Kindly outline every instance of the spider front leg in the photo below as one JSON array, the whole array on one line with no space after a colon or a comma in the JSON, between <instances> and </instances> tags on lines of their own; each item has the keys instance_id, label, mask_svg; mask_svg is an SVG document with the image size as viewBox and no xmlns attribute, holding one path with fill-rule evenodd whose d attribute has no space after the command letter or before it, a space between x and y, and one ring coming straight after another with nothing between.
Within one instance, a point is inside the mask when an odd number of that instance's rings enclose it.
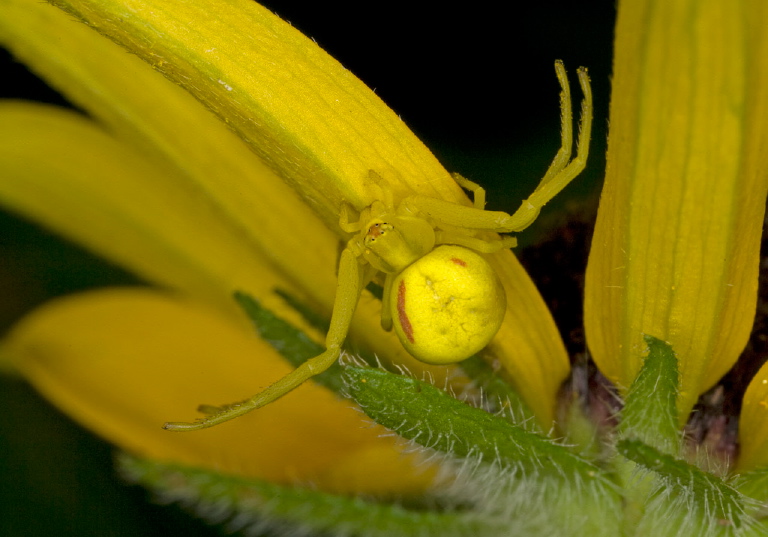
<instances>
[{"instance_id":1,"label":"spider front leg","mask_svg":"<svg viewBox=\"0 0 768 537\"><path fill-rule=\"evenodd\" d=\"M346 248L341 254L337 287L330 327L326 337L326 351L308 361L261 392L244 401L220 406L200 405L199 410L209 415L192 422L168 422L162 428L173 431L192 431L214 426L238 417L271 403L299 386L312 377L328 369L338 358L347 335L354 311L365 283L362 268L358 257L350 248Z\"/></svg>"},{"instance_id":2,"label":"spider front leg","mask_svg":"<svg viewBox=\"0 0 768 537\"><path fill-rule=\"evenodd\" d=\"M569 162L572 143L572 130L570 89L562 62L558 60L556 64L556 71L562 87L561 100L561 148L534 192L522 203L520 208L513 214L509 223L510 231L522 231L535 221L542 207L569 184L585 168L590 144L593 107L591 87L586 68L581 67L576 71L584 97L581 107L581 117L575 157Z\"/></svg>"},{"instance_id":3,"label":"spider front leg","mask_svg":"<svg viewBox=\"0 0 768 537\"><path fill-rule=\"evenodd\" d=\"M591 88L586 68L578 68L578 77L584 96L582 103L580 128L575 157L570 161L573 138L571 96L568 82L562 62L557 61L555 65L558 78L561 85L561 147L544 176L535 190L513 215L499 211L484 211L477 200L480 195L484 202L484 191L476 184L460 176L453 175L459 185L473 192L476 199L473 207L468 207L421 195L415 195L404 199L401 203L402 210L409 214L424 214L437 221L452 227L510 233L522 231L534 222L542 207L571 182L585 168L590 142L593 108Z\"/></svg>"}]
</instances>

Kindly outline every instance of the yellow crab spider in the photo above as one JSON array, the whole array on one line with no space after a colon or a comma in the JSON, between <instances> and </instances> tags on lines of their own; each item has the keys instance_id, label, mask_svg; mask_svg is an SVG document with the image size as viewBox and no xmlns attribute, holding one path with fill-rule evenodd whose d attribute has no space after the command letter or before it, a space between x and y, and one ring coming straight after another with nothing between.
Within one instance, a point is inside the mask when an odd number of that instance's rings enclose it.
<instances>
[{"instance_id":1,"label":"yellow crab spider","mask_svg":"<svg viewBox=\"0 0 768 537\"><path fill-rule=\"evenodd\" d=\"M559 60L554 64L561 89L561 147L537 188L514 214L484 210L485 190L475 183L454 173L457 184L473 193L473 206L469 207L421 195L408 196L395 205L391 191L377 173L370 173L383 192L381 198L362 210L357 222L350 222L346 206L342 208L340 226L344 231L355 234L341 253L336 294L324 352L308 361L258 394L244 401L219 407L204 405L199 408L206 416L192 423L178 422L166 423L163 428L174 431L188 431L214 426L271 403L329 367L338 359L362 290L379 273L384 273L384 290L382 302L382 327L387 330L394 328L405 348L417 359L430 364L450 364L466 359L487 345L499 329L506 309L506 296L498 276L481 255L516 246L515 237L488 238L477 236L478 232L512 233L524 230L536 219L541 208L584 169L588 153L592 116L592 96L586 68L579 68L578 77L583 94L580 130L575 157L571 160L573 140L570 89L563 64Z\"/></svg>"}]
</instances>

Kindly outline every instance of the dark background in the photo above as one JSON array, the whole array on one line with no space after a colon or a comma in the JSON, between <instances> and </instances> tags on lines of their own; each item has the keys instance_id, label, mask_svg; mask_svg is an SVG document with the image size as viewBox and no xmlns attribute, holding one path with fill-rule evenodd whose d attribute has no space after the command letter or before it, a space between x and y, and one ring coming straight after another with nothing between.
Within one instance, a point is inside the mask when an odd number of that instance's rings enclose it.
<instances>
[{"instance_id":1,"label":"dark background","mask_svg":"<svg viewBox=\"0 0 768 537\"><path fill-rule=\"evenodd\" d=\"M570 2L553 0L528 3L474 2L430 12L417 2L362 3L269 1L263 3L310 37L375 90L427 144L450 171L457 171L489 188L489 209L514 210L543 174L559 146L559 90L552 65L561 58L572 75L580 64L589 67L595 99L594 133L588 169L553 205L596 197L603 171L615 9L613 0ZM21 381L0 376L0 525L0 536L131 536L222 535L176 509L152 504L142 489L125 486L112 472L112 449L59 414ZM131 276L11 214L0 212L0 335L25 312L49 298L87 288L117 283L137 283ZM0 49L0 96L66 104L61 98ZM544 212L540 224L522 235L521 240L530 243L557 211ZM573 88L573 99L582 99L578 88Z\"/></svg>"}]
</instances>

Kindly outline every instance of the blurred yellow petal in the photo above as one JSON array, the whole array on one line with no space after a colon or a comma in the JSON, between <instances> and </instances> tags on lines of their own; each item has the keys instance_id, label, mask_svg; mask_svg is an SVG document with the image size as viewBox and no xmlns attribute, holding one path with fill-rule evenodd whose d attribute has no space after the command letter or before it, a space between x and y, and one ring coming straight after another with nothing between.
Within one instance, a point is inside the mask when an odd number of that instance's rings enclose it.
<instances>
[{"instance_id":1,"label":"blurred yellow petal","mask_svg":"<svg viewBox=\"0 0 768 537\"><path fill-rule=\"evenodd\" d=\"M6 0L4 16L0 20L0 39L21 59L95 119L115 138L133 147L147 159L169 169L164 181L190 192L190 196L205 198L230 222L233 231L241 234L287 277L306 289L312 288L315 300L331 302L335 289L335 271L337 238L306 206L293 189L288 186L221 121L184 90L162 77L147 64L50 5L24 0ZM314 271L308 271L303 259L315 259ZM229 288L224 299L230 307Z\"/></svg>"},{"instance_id":2,"label":"blurred yellow petal","mask_svg":"<svg viewBox=\"0 0 768 537\"><path fill-rule=\"evenodd\" d=\"M384 429L368 424L357 410L311 382L273 404L229 424L191 434L171 434L160 427L169 416L194 418L189 399L216 404L250 396L256 386L265 386L291 369L267 344L214 311L199 304L148 290L111 289L53 301L17 324L0 350L12 359L37 389L67 413L112 442L132 452L155 459L179 462L282 483L314 483L328 491L364 493L419 493L430 484L434 474L414 456L402 454L391 436L382 436ZM369 478L371 458L384 480ZM357 479L340 479L353 474Z\"/></svg>"},{"instance_id":3,"label":"blurred yellow petal","mask_svg":"<svg viewBox=\"0 0 768 537\"><path fill-rule=\"evenodd\" d=\"M0 103L0 158L4 177L0 184L0 202L133 271L147 280L182 290L225 309L234 310L230 294L236 289L244 289L260 296L270 296L275 286L294 289L291 283L271 269L258 250L204 199L180 182L168 180L173 171L148 161L130 147L120 143L86 118L56 107L8 101ZM273 300L275 307L281 306L276 296Z\"/></svg>"},{"instance_id":4,"label":"blurred yellow petal","mask_svg":"<svg viewBox=\"0 0 768 537\"><path fill-rule=\"evenodd\" d=\"M336 242L328 230L297 216L306 212L292 205L296 197L275 187L275 172L298 189L304 199L316 209L324 222L338 232L338 215L342 200L361 208L377 195L368 182L370 169L384 176L400 197L413 190L466 204L466 197L418 139L369 89L309 40L263 8L250 2L166 3L73 3L66 6L186 89L217 114L268 163L269 170L244 150L244 145L191 98L137 60L62 13L32 0L5 0L8 9L0 26L0 39L80 105L109 126L116 135L174 170L166 180L195 183L174 188L190 189L190 195L207 196L238 233L244 233L262 253L328 313L335 288ZM554 324L540 296L513 255L504 251L493 259L508 292L507 320L491 350L547 427L551 421L556 391L569 370L565 351ZM408 356L392 336L377 328L379 303L364 296L352 332L383 357L391 357L417 372L426 368ZM225 301L221 285L215 289L217 306ZM438 378L447 373L445 368L429 368ZM265 300L257 288L243 288ZM151 34L151 48L143 40Z\"/></svg>"},{"instance_id":5,"label":"blurred yellow petal","mask_svg":"<svg viewBox=\"0 0 768 537\"><path fill-rule=\"evenodd\" d=\"M617 26L607 174L586 278L585 319L589 347L600 369L623 388L628 387L639 369L644 351L643 333L668 341L679 357L681 377L680 419L684 421L700 393L709 388L732 366L747 341L755 313L759 246L768 180L768 137L768 51L764 23L768 18L768 4L760 0L667 2L651 0L621 3Z\"/></svg>"}]
</instances>

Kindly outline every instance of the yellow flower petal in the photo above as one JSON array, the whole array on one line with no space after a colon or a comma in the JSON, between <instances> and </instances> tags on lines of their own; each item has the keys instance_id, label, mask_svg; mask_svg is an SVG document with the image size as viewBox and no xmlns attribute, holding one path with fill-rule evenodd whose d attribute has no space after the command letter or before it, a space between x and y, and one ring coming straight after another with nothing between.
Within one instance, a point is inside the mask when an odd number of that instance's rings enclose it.
<instances>
[{"instance_id":1,"label":"yellow flower petal","mask_svg":"<svg viewBox=\"0 0 768 537\"><path fill-rule=\"evenodd\" d=\"M179 181L168 179L175 170L158 167L127 146L117 141L82 116L51 106L2 102L0 106L0 160L3 164L3 179L0 183L0 200L10 207L35 219L133 271L147 280L185 291L230 312L235 308L230 294L236 289L243 289L260 296L270 296L274 287L296 290L291 282L277 274L265 261L259 250L202 198ZM271 303L279 309L279 300L274 296Z\"/></svg>"},{"instance_id":2,"label":"yellow flower petal","mask_svg":"<svg viewBox=\"0 0 768 537\"><path fill-rule=\"evenodd\" d=\"M415 457L402 454L391 436L382 436L384 429L370 426L359 412L324 389L309 383L277 402L232 423L191 434L171 434L160 427L169 416L195 418L189 399L216 404L250 396L255 386L266 385L291 369L267 344L214 311L195 303L148 290L116 289L88 293L51 302L16 325L0 351L13 359L20 369L46 397L82 423L123 448L150 458L190 464L282 483L311 482L329 491L384 494L421 492L433 480L433 473ZM381 481L369 475L372 462L377 467L376 474L389 475ZM338 476L353 476L348 482Z\"/></svg>"},{"instance_id":3,"label":"yellow flower petal","mask_svg":"<svg viewBox=\"0 0 768 537\"><path fill-rule=\"evenodd\" d=\"M258 297L272 310L311 333L312 329L273 292L276 287L301 296L306 292L283 275L282 266L276 267L227 215L219 213L185 181L172 179L173 169L158 168L128 147L119 143L91 122L73 113L49 106L4 102L0 106L0 160L3 164L4 178L0 185L0 201L149 280L198 298L244 320L230 294L235 290L243 290ZM404 351L394 335L380 330L378 318L380 305L370 297L360 305L373 313L357 317L352 330L363 335L362 341L385 356L392 357L417 372L427 368ZM319 284L311 286L311 274L320 282L325 278L335 290L335 259L338 246L335 241L326 241L326 271L306 261L305 252L294 252L295 264L305 272L311 297ZM319 244L331 233L320 223L303 231L307 244ZM274 219L286 218L294 230L301 227L306 211L290 215L279 215L279 203L270 214ZM440 381L449 373L446 369L432 367L433 374ZM333 293L326 293L329 303L333 298Z\"/></svg>"},{"instance_id":4,"label":"yellow flower petal","mask_svg":"<svg viewBox=\"0 0 768 537\"><path fill-rule=\"evenodd\" d=\"M766 134L768 126L767 41L761 21L767 20L766 3L758 1L622 2L618 20L607 173L587 275L585 313L589 347L599 367L612 380L626 389L637 374L644 353L643 333L668 341L679 356L681 376L680 419L685 420L698 395L713 385L735 362L749 335L755 311L759 245L766 194L768 188Z\"/></svg>"},{"instance_id":5,"label":"yellow flower petal","mask_svg":"<svg viewBox=\"0 0 768 537\"><path fill-rule=\"evenodd\" d=\"M316 301L331 302L335 289L335 271L337 238L309 211L293 189L289 188L220 121L183 90L160 76L146 64L57 9L38 2L12 1L7 13L0 21L0 37L21 57L107 127L114 137L133 146L146 158L169 168L164 180L173 188L189 191L187 197L208 198L219 218L228 218L233 233L245 235L247 240L286 275L306 289L313 289ZM313 274L306 270L306 257L317 261ZM220 299L231 308L230 289ZM131 195L123 199L126 204L141 204ZM185 210L180 203L177 212Z\"/></svg>"},{"instance_id":6,"label":"yellow flower petal","mask_svg":"<svg viewBox=\"0 0 768 537\"><path fill-rule=\"evenodd\" d=\"M133 147L146 158L172 170L164 179L200 198L207 198L238 233L242 234L286 275L304 288L318 289L314 298L323 302L332 300L335 290L336 236L328 230L299 197L223 123L184 90L160 76L150 66L54 7L38 2L11 0L0 22L0 37L15 53L99 122L115 138ZM328 267L326 271L308 272L303 259L314 259L317 267ZM138 203L132 197L125 203Z\"/></svg>"},{"instance_id":7,"label":"yellow flower petal","mask_svg":"<svg viewBox=\"0 0 768 537\"><path fill-rule=\"evenodd\" d=\"M739 424L739 454L734 472L739 473L751 470L759 467L768 466L768 364L764 364L751 381L744 395Z\"/></svg>"},{"instance_id":8,"label":"yellow flower petal","mask_svg":"<svg viewBox=\"0 0 768 537\"><path fill-rule=\"evenodd\" d=\"M513 255L508 251L496 255L490 262L502 280L507 296L507 307L506 316L498 333L484 352L486 359L491 359L501 364L508 375L507 379L530 407L545 430L550 428L554 420L557 393L570 372L570 363L557 327L535 286Z\"/></svg>"},{"instance_id":9,"label":"yellow flower petal","mask_svg":"<svg viewBox=\"0 0 768 537\"><path fill-rule=\"evenodd\" d=\"M116 2L97 5L66 4L115 40L125 45L216 112L284 179L297 188L329 227L338 231L339 210L342 200L362 208L378 193L368 182L370 169L386 177L398 198L413 191L467 204L466 197L418 139L371 91L302 35L259 6L249 2L213 2L209 4ZM292 209L293 197L275 186L274 174L246 152L241 142L200 107L190 106L191 98L113 45L65 15L31 0L7 0L8 14L0 24L0 38L83 107L108 125L116 136L137 146L147 156L179 169L167 178L209 200L275 264L327 313L335 290L336 240L322 225L308 223L301 208ZM568 372L567 357L553 321L528 276L508 251L493 259L508 293L508 315L492 350L546 426L551 422L556 391ZM378 302L363 297L352 332L383 357L390 357L417 372L426 368L406 355L394 338L377 328ZM141 35L150 29L153 45L145 49ZM449 373L443 368L428 368L438 378ZM264 299L253 287L245 289Z\"/></svg>"},{"instance_id":10,"label":"yellow flower petal","mask_svg":"<svg viewBox=\"0 0 768 537\"><path fill-rule=\"evenodd\" d=\"M399 195L412 190L457 200L464 198L457 186L424 145L380 99L347 70L306 37L264 7L246 0L213 0L198 2L140 0L100 2L76 1L54 2L108 37L126 47L195 96L221 118L290 184L294 185L330 226L336 226L342 200L362 209L373 201L374 192L367 183L370 169L386 178Z\"/></svg>"}]
</instances>

